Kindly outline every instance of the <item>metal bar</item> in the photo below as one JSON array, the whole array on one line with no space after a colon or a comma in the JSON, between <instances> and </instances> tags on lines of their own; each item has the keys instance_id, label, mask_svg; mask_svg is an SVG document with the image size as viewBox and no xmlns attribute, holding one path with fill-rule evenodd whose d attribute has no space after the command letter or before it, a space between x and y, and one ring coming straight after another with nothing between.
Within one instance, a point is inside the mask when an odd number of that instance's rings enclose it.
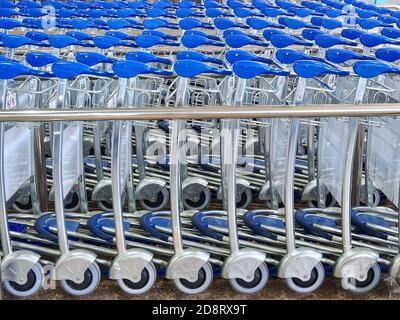
<instances>
[{"instance_id":1,"label":"metal bar","mask_svg":"<svg viewBox=\"0 0 400 320\"><path fill-rule=\"evenodd\" d=\"M145 108L98 109L78 110L4 110L0 111L0 121L21 122L66 121L137 120L160 120L169 119L173 120L182 119L213 119L274 118L296 118L319 117L363 117L386 116L400 116L400 104L394 104L346 105L346 104L340 104L336 105L304 105L296 107L290 106L245 106L241 108L231 106L209 107L196 108L190 107L163 107L151 109Z\"/></svg>"}]
</instances>

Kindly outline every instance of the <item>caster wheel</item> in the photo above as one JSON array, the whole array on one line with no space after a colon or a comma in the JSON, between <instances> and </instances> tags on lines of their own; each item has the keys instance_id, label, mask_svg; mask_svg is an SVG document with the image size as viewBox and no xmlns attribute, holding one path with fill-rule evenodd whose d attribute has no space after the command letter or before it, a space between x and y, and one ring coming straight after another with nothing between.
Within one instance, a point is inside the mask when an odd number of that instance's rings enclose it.
<instances>
[{"instance_id":1,"label":"caster wheel","mask_svg":"<svg viewBox=\"0 0 400 320\"><path fill-rule=\"evenodd\" d=\"M150 290L154 284L156 280L157 276L157 272L154 264L150 261L142 271L140 280L137 282L133 282L127 279L118 279L117 282L121 289L125 292L132 295L137 294L142 294Z\"/></svg>"},{"instance_id":2,"label":"caster wheel","mask_svg":"<svg viewBox=\"0 0 400 320\"><path fill-rule=\"evenodd\" d=\"M73 192L71 196L66 198L65 207L66 211L75 212L73 211L78 211L80 206L80 198L77 192Z\"/></svg>"},{"instance_id":3,"label":"caster wheel","mask_svg":"<svg viewBox=\"0 0 400 320\"><path fill-rule=\"evenodd\" d=\"M242 279L238 278L229 278L229 282L233 289L238 292L243 293L249 294L253 294L259 291L264 288L264 287L268 281L269 277L269 271L267 266L264 262L256 269L253 280L248 282Z\"/></svg>"},{"instance_id":4,"label":"caster wheel","mask_svg":"<svg viewBox=\"0 0 400 320\"><path fill-rule=\"evenodd\" d=\"M39 291L43 282L44 276L44 272L42 267L39 263L35 263L29 271L27 275L27 282L21 285L13 281L4 281L4 286L7 292L16 297L27 297L33 295Z\"/></svg>"},{"instance_id":5,"label":"caster wheel","mask_svg":"<svg viewBox=\"0 0 400 320\"><path fill-rule=\"evenodd\" d=\"M381 270L379 264L375 263L368 271L366 279L362 281L359 281L353 278L342 278L342 286L344 289L357 294L364 294L369 292L373 290L378 284L380 280L381 276Z\"/></svg>"},{"instance_id":6,"label":"caster wheel","mask_svg":"<svg viewBox=\"0 0 400 320\"><path fill-rule=\"evenodd\" d=\"M32 203L31 198L29 195L28 197L24 197L20 199L19 199L12 204L13 209L21 213L31 213L32 211Z\"/></svg>"},{"instance_id":7,"label":"caster wheel","mask_svg":"<svg viewBox=\"0 0 400 320\"><path fill-rule=\"evenodd\" d=\"M61 280L61 285L64 290L69 294L75 296L83 296L90 295L97 287L99 283L101 278L101 274L100 269L96 262L93 262L89 267L84 274L84 278L82 282L78 284L73 281L69 280Z\"/></svg>"},{"instance_id":8,"label":"caster wheel","mask_svg":"<svg viewBox=\"0 0 400 320\"><path fill-rule=\"evenodd\" d=\"M187 294L197 294L202 292L206 290L210 285L213 279L213 271L211 266L208 262L203 265L198 274L198 278L196 281L192 282L185 279L174 279L174 283L179 290Z\"/></svg>"},{"instance_id":9,"label":"caster wheel","mask_svg":"<svg viewBox=\"0 0 400 320\"><path fill-rule=\"evenodd\" d=\"M166 188L161 188L154 198L155 199L141 199L141 203L144 208L149 210L154 211L162 210L167 204L169 200L169 194Z\"/></svg>"},{"instance_id":10,"label":"caster wheel","mask_svg":"<svg viewBox=\"0 0 400 320\"><path fill-rule=\"evenodd\" d=\"M247 208L250 204L252 201L252 195L250 189L246 188L244 188L241 193L240 192L237 198L236 203L237 208L242 209Z\"/></svg>"},{"instance_id":11,"label":"caster wheel","mask_svg":"<svg viewBox=\"0 0 400 320\"><path fill-rule=\"evenodd\" d=\"M107 211L105 212L111 211L113 210L113 206L112 202L107 201L103 200L102 201L98 201L97 204L99 208L103 211Z\"/></svg>"},{"instance_id":12,"label":"caster wheel","mask_svg":"<svg viewBox=\"0 0 400 320\"><path fill-rule=\"evenodd\" d=\"M204 187L198 195L196 200L194 201L188 198L184 200L184 208L190 210L202 210L206 208L209 204L210 203L211 195L210 191L208 188Z\"/></svg>"},{"instance_id":13,"label":"caster wheel","mask_svg":"<svg viewBox=\"0 0 400 320\"><path fill-rule=\"evenodd\" d=\"M304 281L298 278L287 278L286 281L289 288L295 292L302 293L310 293L318 289L322 284L325 278L325 271L323 266L322 263L318 263L313 269L311 273L311 276L309 280Z\"/></svg>"},{"instance_id":14,"label":"caster wheel","mask_svg":"<svg viewBox=\"0 0 400 320\"><path fill-rule=\"evenodd\" d=\"M331 193L327 193L325 201L326 207L334 207L336 204L336 200L333 198ZM310 200L306 203L308 203L308 207L313 208L318 208L318 201L314 200Z\"/></svg>"}]
</instances>

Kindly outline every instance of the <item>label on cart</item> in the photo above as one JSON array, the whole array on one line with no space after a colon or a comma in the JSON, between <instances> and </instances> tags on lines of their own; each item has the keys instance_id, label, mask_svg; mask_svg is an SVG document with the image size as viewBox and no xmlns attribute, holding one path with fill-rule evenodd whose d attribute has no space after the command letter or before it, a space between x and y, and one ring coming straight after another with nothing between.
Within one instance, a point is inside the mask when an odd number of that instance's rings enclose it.
<instances>
[{"instance_id":1,"label":"label on cart","mask_svg":"<svg viewBox=\"0 0 400 320\"><path fill-rule=\"evenodd\" d=\"M29 128L20 126L15 126L5 132L4 143L4 166L5 192L6 200L10 199L32 175L32 155L31 132Z\"/></svg>"},{"instance_id":2,"label":"label on cart","mask_svg":"<svg viewBox=\"0 0 400 320\"><path fill-rule=\"evenodd\" d=\"M15 109L17 104L17 97L15 92L14 92L7 95L6 104L6 108L7 110L11 109Z\"/></svg>"}]
</instances>

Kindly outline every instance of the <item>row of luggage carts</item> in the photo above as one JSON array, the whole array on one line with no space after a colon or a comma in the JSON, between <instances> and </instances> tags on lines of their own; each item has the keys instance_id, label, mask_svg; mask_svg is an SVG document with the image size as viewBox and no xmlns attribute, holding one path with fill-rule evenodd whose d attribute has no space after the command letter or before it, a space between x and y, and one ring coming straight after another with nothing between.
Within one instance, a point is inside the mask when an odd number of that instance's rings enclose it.
<instances>
[{"instance_id":1,"label":"row of luggage carts","mask_svg":"<svg viewBox=\"0 0 400 320\"><path fill-rule=\"evenodd\" d=\"M170 279L181 292L195 295L208 289L215 277L227 279L234 290L249 294L268 289L269 277L281 277L294 292L309 293L319 289L327 275L339 278L344 289L359 294L373 290L384 276L397 282L400 265L399 242L400 138L399 118L382 113L380 117L322 117L255 119L188 119L92 121L75 121L72 116L61 121L0 122L0 227L2 251L1 274L4 287L12 296L27 297L37 293L46 281L57 281L69 295L82 296L93 293L103 277L113 279L125 293L143 295L161 278ZM83 110L118 109L171 110L176 107L190 111L227 106L243 110L252 106L305 108L336 104L354 106L372 104L382 106L400 101L400 11L352 0L301 1L269 0L183 1L177 3L161 0L151 3L147 1L12 1L0 0L0 83L1 110L38 110L45 112L68 110L76 114Z\"/></svg>"}]
</instances>

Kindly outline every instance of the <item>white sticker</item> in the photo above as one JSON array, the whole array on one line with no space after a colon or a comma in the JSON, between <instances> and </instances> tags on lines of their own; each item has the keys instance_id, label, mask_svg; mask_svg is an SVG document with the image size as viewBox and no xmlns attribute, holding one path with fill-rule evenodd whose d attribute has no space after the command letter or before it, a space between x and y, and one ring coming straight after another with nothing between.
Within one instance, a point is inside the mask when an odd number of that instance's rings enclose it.
<instances>
[{"instance_id":1,"label":"white sticker","mask_svg":"<svg viewBox=\"0 0 400 320\"><path fill-rule=\"evenodd\" d=\"M7 95L6 104L6 109L15 109L17 104L17 100L16 93L14 92L12 93Z\"/></svg>"}]
</instances>

